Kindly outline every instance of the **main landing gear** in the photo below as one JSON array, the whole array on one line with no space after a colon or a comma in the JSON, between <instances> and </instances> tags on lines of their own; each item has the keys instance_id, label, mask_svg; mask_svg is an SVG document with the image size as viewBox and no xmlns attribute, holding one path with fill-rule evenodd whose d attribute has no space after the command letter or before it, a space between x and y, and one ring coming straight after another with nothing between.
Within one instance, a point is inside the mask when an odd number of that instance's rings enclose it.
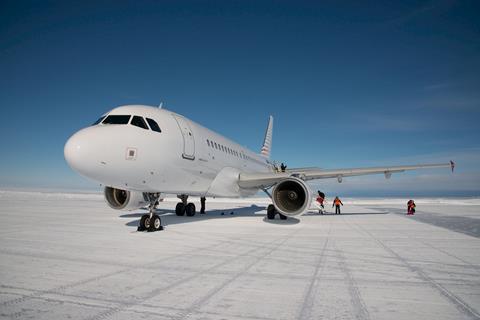
<instances>
[{"instance_id":1,"label":"main landing gear","mask_svg":"<svg viewBox=\"0 0 480 320\"><path fill-rule=\"evenodd\" d=\"M146 231L150 232L163 230L164 229L161 224L161 220L159 216L154 213L155 209L158 204L160 196L160 193L148 193L148 198L150 203L149 206L149 214L146 214L141 217L139 225L137 231Z\"/></svg>"},{"instance_id":2,"label":"main landing gear","mask_svg":"<svg viewBox=\"0 0 480 320\"><path fill-rule=\"evenodd\" d=\"M276 210L274 205L273 204L269 204L267 208L267 218L268 220L272 220L275 219L275 215L278 213L281 220L286 220L287 218L288 217L280 213Z\"/></svg>"},{"instance_id":3,"label":"main landing gear","mask_svg":"<svg viewBox=\"0 0 480 320\"><path fill-rule=\"evenodd\" d=\"M177 196L182 202L177 203L175 210L177 216L183 216L185 215L191 217L195 215L196 213L196 208L194 204L192 203L188 203L188 195L179 195Z\"/></svg>"}]
</instances>

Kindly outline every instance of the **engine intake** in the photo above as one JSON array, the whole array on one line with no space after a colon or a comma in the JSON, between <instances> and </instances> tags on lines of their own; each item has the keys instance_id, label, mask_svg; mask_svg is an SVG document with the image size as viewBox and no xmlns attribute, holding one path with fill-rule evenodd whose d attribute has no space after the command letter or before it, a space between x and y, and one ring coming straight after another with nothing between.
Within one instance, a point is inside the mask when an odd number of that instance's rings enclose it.
<instances>
[{"instance_id":1,"label":"engine intake","mask_svg":"<svg viewBox=\"0 0 480 320\"><path fill-rule=\"evenodd\" d=\"M148 200L143 193L139 192L124 190L111 187L105 187L104 192L104 196L107 203L111 208L118 210L135 210L146 206L149 204Z\"/></svg>"},{"instance_id":2,"label":"engine intake","mask_svg":"<svg viewBox=\"0 0 480 320\"><path fill-rule=\"evenodd\" d=\"M276 209L281 213L288 216L293 216L301 214L308 210L311 200L311 195L308 187L304 181L298 178L290 177L278 183L273 189L272 196L273 203Z\"/></svg>"}]
</instances>

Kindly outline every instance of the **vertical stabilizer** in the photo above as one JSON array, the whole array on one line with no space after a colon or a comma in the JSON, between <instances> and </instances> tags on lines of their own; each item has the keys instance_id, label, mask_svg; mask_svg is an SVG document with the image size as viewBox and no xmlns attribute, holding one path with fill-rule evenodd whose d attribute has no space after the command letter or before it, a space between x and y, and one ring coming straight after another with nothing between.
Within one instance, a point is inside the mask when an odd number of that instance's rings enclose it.
<instances>
[{"instance_id":1,"label":"vertical stabilizer","mask_svg":"<svg viewBox=\"0 0 480 320\"><path fill-rule=\"evenodd\" d=\"M270 116L268 126L266 130L264 141L261 151L261 155L262 155L268 159L270 158L271 148L272 144L273 124L273 118L274 117Z\"/></svg>"}]
</instances>

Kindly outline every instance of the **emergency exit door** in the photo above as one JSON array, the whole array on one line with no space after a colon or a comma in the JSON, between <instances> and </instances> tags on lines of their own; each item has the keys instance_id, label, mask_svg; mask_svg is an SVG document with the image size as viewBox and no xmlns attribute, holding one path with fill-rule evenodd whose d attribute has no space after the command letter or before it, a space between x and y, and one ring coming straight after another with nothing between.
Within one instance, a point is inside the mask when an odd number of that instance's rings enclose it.
<instances>
[{"instance_id":1,"label":"emergency exit door","mask_svg":"<svg viewBox=\"0 0 480 320\"><path fill-rule=\"evenodd\" d=\"M192 130L187 120L184 118L180 116L174 115L174 117L179 127L182 134L183 140L183 152L182 157L189 160L194 160L195 158L195 142Z\"/></svg>"}]
</instances>

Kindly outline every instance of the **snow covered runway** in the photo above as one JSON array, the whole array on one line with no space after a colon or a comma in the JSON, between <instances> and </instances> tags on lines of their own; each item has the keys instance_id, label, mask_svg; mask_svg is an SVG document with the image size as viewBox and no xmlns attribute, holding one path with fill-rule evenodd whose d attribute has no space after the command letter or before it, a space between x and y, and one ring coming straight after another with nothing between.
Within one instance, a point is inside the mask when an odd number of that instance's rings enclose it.
<instances>
[{"instance_id":1,"label":"snow covered runway","mask_svg":"<svg viewBox=\"0 0 480 320\"><path fill-rule=\"evenodd\" d=\"M413 219L394 213L404 209L403 201L391 200L372 201L357 199L345 200L344 215L318 215L312 212L302 217L271 221L265 219L265 200L214 200L207 199L207 216L177 217L172 214L176 201L163 201L165 231L153 233L135 233L140 214L115 211L107 207L100 195L23 193L6 191L0 194L0 317L22 319L259 319L480 319L480 240L470 225L475 221L480 221L480 203L476 200L455 200L461 202L417 201L417 215ZM467 227L445 225L434 223L456 215Z\"/></svg>"}]
</instances>

